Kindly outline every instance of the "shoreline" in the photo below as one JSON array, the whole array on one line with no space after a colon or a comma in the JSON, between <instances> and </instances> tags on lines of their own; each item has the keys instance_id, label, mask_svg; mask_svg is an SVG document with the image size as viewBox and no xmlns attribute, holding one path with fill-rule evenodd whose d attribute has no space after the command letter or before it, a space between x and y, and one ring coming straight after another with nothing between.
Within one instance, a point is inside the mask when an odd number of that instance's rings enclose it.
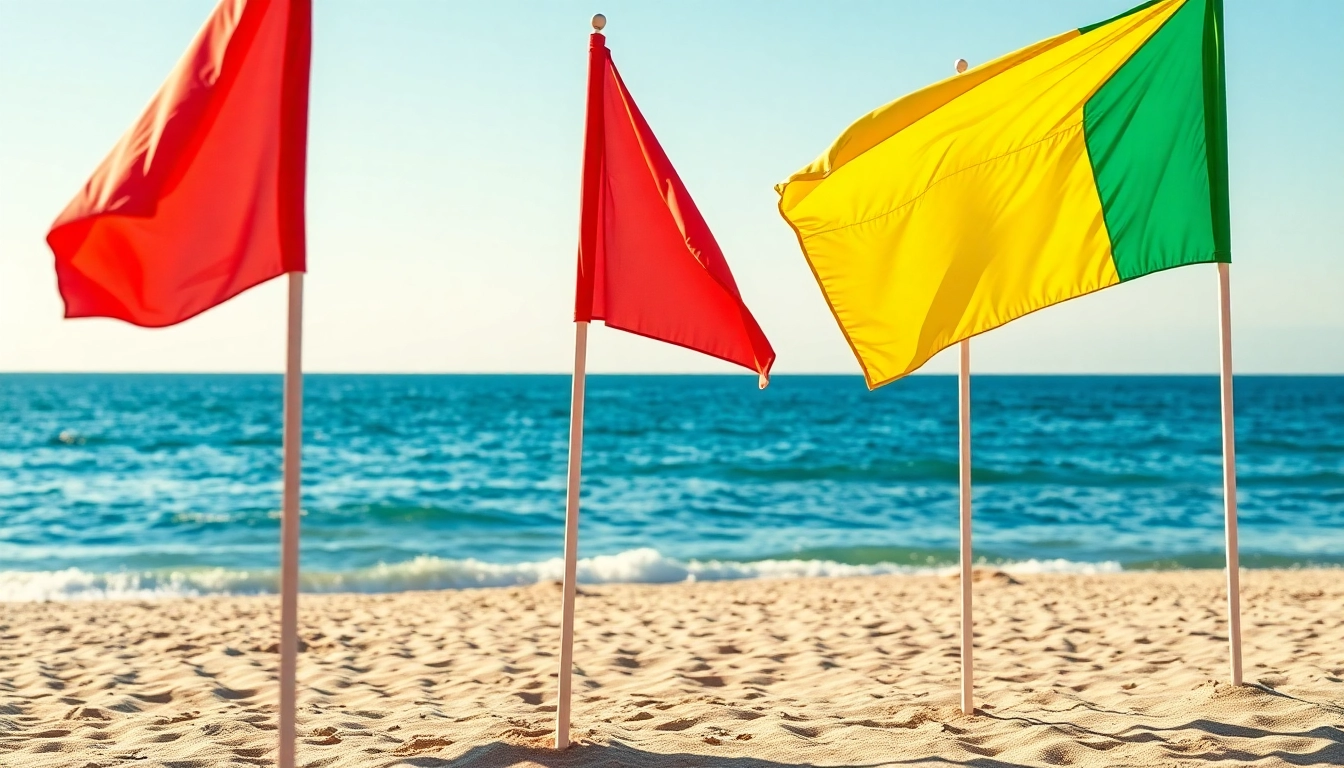
<instances>
[{"instance_id":1,"label":"shoreline","mask_svg":"<svg viewBox=\"0 0 1344 768\"><path fill-rule=\"evenodd\" d=\"M957 580L938 576L875 576L584 586L577 606L573 732L580 745L560 755L548 749L553 723L560 590L554 585L394 593L306 595L300 602L299 721L301 766L557 766L602 763L661 766L924 765L1197 765L1228 759L1266 765L1344 763L1344 581L1335 570L1244 571L1243 594L1246 681L1244 688L1227 686L1221 571L1014 575L981 569L976 581L976 717L958 713ZM0 604L0 751L23 766L63 766L264 764L274 756L276 598L269 596Z\"/></svg>"},{"instance_id":2,"label":"shoreline","mask_svg":"<svg viewBox=\"0 0 1344 768\"><path fill-rule=\"evenodd\" d=\"M47 602L164 599L218 596L259 596L276 594L279 573L273 568L234 569L214 566L199 566L93 572L75 568L47 571L0 570L0 602ZM956 574L956 561L916 564L866 559L858 562L813 558L769 558L752 560L676 559L647 547L580 559L579 584L593 586L771 580L798 578L856 578L878 576L924 577ZM523 587L560 580L564 562L557 557L541 561L509 563L449 559L423 555L407 561L336 571L306 570L300 573L302 594L395 594L417 591ZM1222 571L1221 566L1214 568L1185 565L1180 560L1203 563L1214 556L1191 555L1136 563L1074 561L1061 559L979 560L974 568L996 570L1014 575L1138 573ZM1344 564L1301 558L1252 554L1243 558L1242 571L1344 570Z\"/></svg>"}]
</instances>

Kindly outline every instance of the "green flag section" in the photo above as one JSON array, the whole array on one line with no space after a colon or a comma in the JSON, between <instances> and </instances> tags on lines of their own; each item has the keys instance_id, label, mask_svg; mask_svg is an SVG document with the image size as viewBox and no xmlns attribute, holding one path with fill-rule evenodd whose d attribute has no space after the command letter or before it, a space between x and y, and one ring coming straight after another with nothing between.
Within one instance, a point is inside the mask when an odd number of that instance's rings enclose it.
<instances>
[{"instance_id":1,"label":"green flag section","mask_svg":"<svg viewBox=\"0 0 1344 768\"><path fill-rule=\"evenodd\" d=\"M914 371L940 350L1033 311L1153 272L1188 264L1230 261L1222 0L1155 0L1104 22L1056 36L899 99L856 121L822 156L778 187L781 213L793 228L823 292L873 388Z\"/></svg>"},{"instance_id":2,"label":"green flag section","mask_svg":"<svg viewBox=\"0 0 1344 768\"><path fill-rule=\"evenodd\" d=\"M1177 265L1230 259L1225 110L1221 48L1221 2L1187 2L1085 103L1084 131L1119 278L1124 281Z\"/></svg>"}]
</instances>

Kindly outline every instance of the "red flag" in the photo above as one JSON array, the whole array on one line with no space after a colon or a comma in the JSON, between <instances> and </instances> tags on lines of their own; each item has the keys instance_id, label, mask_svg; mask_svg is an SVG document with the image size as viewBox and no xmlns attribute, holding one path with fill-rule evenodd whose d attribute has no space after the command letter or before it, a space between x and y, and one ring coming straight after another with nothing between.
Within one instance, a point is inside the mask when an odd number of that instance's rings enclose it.
<instances>
[{"instance_id":1,"label":"red flag","mask_svg":"<svg viewBox=\"0 0 1344 768\"><path fill-rule=\"evenodd\" d=\"M601 33L591 35L588 103L582 194L581 225L575 321L604 320L608 326L693 349L758 372L764 388L776 354L743 301L722 252L687 191L620 78Z\"/></svg>"},{"instance_id":2,"label":"red flag","mask_svg":"<svg viewBox=\"0 0 1344 768\"><path fill-rule=\"evenodd\" d=\"M312 0L222 0L139 120L120 141L53 225L46 238L55 255L58 282L68 317L109 317L152 328L177 324L273 277L306 269L304 208Z\"/></svg>"}]
</instances>

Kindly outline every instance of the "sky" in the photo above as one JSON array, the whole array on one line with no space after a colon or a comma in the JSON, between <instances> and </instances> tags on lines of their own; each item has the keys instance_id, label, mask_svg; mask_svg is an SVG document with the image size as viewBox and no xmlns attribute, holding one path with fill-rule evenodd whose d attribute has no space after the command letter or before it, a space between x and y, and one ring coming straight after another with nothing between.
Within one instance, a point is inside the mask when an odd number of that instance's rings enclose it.
<instances>
[{"instance_id":1,"label":"sky","mask_svg":"<svg viewBox=\"0 0 1344 768\"><path fill-rule=\"evenodd\" d=\"M777 373L858 373L858 366L828 310L789 228L778 216L773 185L817 157L854 118L950 74L956 57L978 64L1057 33L1114 16L1137 0L742 2L465 3L434 0L315 0L308 207L309 263L305 302L304 369L316 372L566 372L573 361L572 307L587 42L591 13L604 12L613 60L722 246L744 297L778 352ZM65 321L44 233L145 105L212 9L212 0L0 0L0 371L281 371L284 359L285 285L274 280L173 329L143 330L107 319ZM1235 370L1248 373L1344 373L1344 251L1338 233L1344 209L1344 3L1338 0L1226 0L1233 252L1232 287ZM1158 274L1030 315L973 341L973 370L988 373L1209 373L1218 371L1216 268L1201 264ZM598 372L739 372L721 360L598 327L589 338L589 369ZM953 372L956 360L944 352L925 371Z\"/></svg>"}]
</instances>

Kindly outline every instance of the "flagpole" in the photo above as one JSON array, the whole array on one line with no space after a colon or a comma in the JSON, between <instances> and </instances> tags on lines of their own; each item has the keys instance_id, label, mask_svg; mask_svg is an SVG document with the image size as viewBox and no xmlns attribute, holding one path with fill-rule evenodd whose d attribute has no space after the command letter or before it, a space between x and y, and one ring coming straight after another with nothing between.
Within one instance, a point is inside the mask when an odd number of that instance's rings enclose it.
<instances>
[{"instance_id":1,"label":"flagpole","mask_svg":"<svg viewBox=\"0 0 1344 768\"><path fill-rule=\"evenodd\" d=\"M281 596L280 665L279 745L278 768L294 768L296 743L296 672L298 647L297 610L298 606L302 420L302 330L303 272L289 272L287 351L283 400L283 484L281 538Z\"/></svg>"},{"instance_id":2,"label":"flagpole","mask_svg":"<svg viewBox=\"0 0 1344 768\"><path fill-rule=\"evenodd\" d=\"M569 746L574 620L575 615L579 510L586 373L586 350L588 322L579 320L575 325L575 347L573 375L566 509L565 552L558 701L557 703L555 749L564 749Z\"/></svg>"},{"instance_id":3,"label":"flagpole","mask_svg":"<svg viewBox=\"0 0 1344 768\"><path fill-rule=\"evenodd\" d=\"M959 511L960 623L961 691L961 712L967 715L974 715L973 674L972 548L971 453L970 362L970 339L964 339L959 344L960 355L958 383L959 401ZM965 59L958 59L953 66L958 74L965 72L969 65Z\"/></svg>"},{"instance_id":4,"label":"flagpole","mask_svg":"<svg viewBox=\"0 0 1344 768\"><path fill-rule=\"evenodd\" d=\"M973 683L972 569L971 504L971 463L970 358L970 340L960 341L959 394L960 568L961 605L960 641L962 682L961 689L961 712L968 715L974 714Z\"/></svg>"},{"instance_id":5,"label":"flagpole","mask_svg":"<svg viewBox=\"0 0 1344 768\"><path fill-rule=\"evenodd\" d=\"M1223 458L1223 487L1225 507L1225 516L1229 646L1231 682L1235 685L1242 685L1241 618L1239 580L1239 554L1236 485L1235 434L1233 407L1233 384L1229 263L1221 262L1217 264L1219 280L1221 417Z\"/></svg>"},{"instance_id":6,"label":"flagpole","mask_svg":"<svg viewBox=\"0 0 1344 768\"><path fill-rule=\"evenodd\" d=\"M594 264L599 236L601 173L604 140L602 106L608 59L603 32L607 17L599 13L591 18L592 33L589 39L589 59L580 219L579 263L575 299L575 343L572 388L565 527L565 556L562 589L561 644L558 675L558 692L556 712L555 749L568 748L572 694L573 643L576 594L585 385L586 381L586 352L589 321L592 317Z\"/></svg>"}]
</instances>

